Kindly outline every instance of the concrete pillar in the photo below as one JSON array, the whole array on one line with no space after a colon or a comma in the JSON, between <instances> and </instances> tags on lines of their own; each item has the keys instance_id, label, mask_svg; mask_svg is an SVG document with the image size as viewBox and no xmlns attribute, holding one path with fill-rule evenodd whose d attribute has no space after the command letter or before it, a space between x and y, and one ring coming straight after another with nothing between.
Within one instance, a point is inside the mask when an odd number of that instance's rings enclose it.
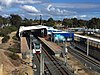
<instances>
[{"instance_id":1,"label":"concrete pillar","mask_svg":"<svg viewBox=\"0 0 100 75\"><path fill-rule=\"evenodd\" d=\"M87 57L89 54L89 40L87 38Z\"/></svg>"},{"instance_id":2,"label":"concrete pillar","mask_svg":"<svg viewBox=\"0 0 100 75\"><path fill-rule=\"evenodd\" d=\"M40 56L40 75L42 75L42 53Z\"/></svg>"},{"instance_id":3,"label":"concrete pillar","mask_svg":"<svg viewBox=\"0 0 100 75\"><path fill-rule=\"evenodd\" d=\"M42 74L44 74L44 58L43 56L42 63Z\"/></svg>"},{"instance_id":4,"label":"concrete pillar","mask_svg":"<svg viewBox=\"0 0 100 75\"><path fill-rule=\"evenodd\" d=\"M1 64L0 67L0 75L3 75L3 64Z\"/></svg>"}]
</instances>

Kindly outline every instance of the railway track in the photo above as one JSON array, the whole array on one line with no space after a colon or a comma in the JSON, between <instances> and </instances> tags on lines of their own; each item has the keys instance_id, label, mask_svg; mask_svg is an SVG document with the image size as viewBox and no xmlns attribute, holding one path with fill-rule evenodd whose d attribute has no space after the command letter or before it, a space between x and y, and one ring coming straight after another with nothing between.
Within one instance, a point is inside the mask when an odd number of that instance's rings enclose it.
<instances>
[{"instance_id":1,"label":"railway track","mask_svg":"<svg viewBox=\"0 0 100 75\"><path fill-rule=\"evenodd\" d=\"M50 62L51 60L54 65L54 67L55 65L58 71L59 72L61 73L59 74L55 74L58 75L75 75L72 71L68 69L68 67L63 64L58 63L59 61L54 57L47 52L49 50L47 50L48 48L51 52L51 49L42 41L38 38L38 40L40 40L42 44L42 50L50 60ZM54 74L53 74L51 75L56 75ZM46 50L45 51L45 49L46 49Z\"/></svg>"},{"instance_id":2,"label":"railway track","mask_svg":"<svg viewBox=\"0 0 100 75\"><path fill-rule=\"evenodd\" d=\"M97 47L89 45L89 56L90 56L98 61L100 61L100 48L98 47L99 45ZM79 48L76 50L79 50L84 53L86 54L87 52L87 45L83 43L77 42L79 41L74 41L74 42L70 44L72 44L77 48ZM94 43L94 45L95 45L95 44Z\"/></svg>"},{"instance_id":3,"label":"railway track","mask_svg":"<svg viewBox=\"0 0 100 75\"><path fill-rule=\"evenodd\" d=\"M61 74L58 75L75 75L67 68L62 67L66 65L58 63L59 61L54 57L48 53L45 49L46 48L41 49L44 51L42 52L46 52L45 53L53 63L57 68L60 72Z\"/></svg>"},{"instance_id":4,"label":"railway track","mask_svg":"<svg viewBox=\"0 0 100 75\"><path fill-rule=\"evenodd\" d=\"M87 63L90 68L91 69L95 70L96 71L100 72L100 62L98 62L89 57L77 50L70 46L71 47L68 47L70 53L72 54L83 61L83 63L84 61L86 65Z\"/></svg>"},{"instance_id":5,"label":"railway track","mask_svg":"<svg viewBox=\"0 0 100 75\"><path fill-rule=\"evenodd\" d=\"M49 75L52 75L50 71L49 70L49 69L45 63L44 64L44 68L48 70ZM40 55L39 54L37 55L36 53L36 56L40 64ZM44 71L45 75L47 74L46 71Z\"/></svg>"}]
</instances>

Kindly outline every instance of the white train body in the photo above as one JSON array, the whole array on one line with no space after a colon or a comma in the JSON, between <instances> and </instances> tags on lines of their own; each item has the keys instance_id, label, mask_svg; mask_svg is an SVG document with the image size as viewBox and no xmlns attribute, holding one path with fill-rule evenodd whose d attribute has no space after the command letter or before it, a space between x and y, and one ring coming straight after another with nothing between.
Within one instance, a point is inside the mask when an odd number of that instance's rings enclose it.
<instances>
[{"instance_id":1,"label":"white train body","mask_svg":"<svg viewBox=\"0 0 100 75\"><path fill-rule=\"evenodd\" d=\"M40 42L36 39L34 38L32 42L32 47L33 53L38 54L42 53L41 52L41 46Z\"/></svg>"}]
</instances>

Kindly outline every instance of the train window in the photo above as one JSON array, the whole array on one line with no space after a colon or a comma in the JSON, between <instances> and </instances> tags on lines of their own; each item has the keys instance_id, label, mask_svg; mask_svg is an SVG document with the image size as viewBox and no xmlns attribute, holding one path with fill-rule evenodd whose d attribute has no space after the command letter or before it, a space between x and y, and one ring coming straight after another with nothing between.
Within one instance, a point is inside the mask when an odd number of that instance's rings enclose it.
<instances>
[{"instance_id":1,"label":"train window","mask_svg":"<svg viewBox=\"0 0 100 75\"><path fill-rule=\"evenodd\" d=\"M40 45L36 45L36 49L40 49Z\"/></svg>"},{"instance_id":2,"label":"train window","mask_svg":"<svg viewBox=\"0 0 100 75\"><path fill-rule=\"evenodd\" d=\"M40 49L40 44L41 43L37 42L35 44L36 49Z\"/></svg>"}]
</instances>

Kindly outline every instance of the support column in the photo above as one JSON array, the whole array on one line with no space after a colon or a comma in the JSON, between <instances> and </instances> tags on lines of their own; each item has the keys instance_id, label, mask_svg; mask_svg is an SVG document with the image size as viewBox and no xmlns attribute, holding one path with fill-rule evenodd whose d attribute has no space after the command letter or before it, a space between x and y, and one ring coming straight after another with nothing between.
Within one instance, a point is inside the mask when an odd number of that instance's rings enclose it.
<instances>
[{"instance_id":1,"label":"support column","mask_svg":"<svg viewBox=\"0 0 100 75\"><path fill-rule=\"evenodd\" d=\"M40 54L40 75L42 75L42 62L43 64L42 59L42 54Z\"/></svg>"},{"instance_id":2,"label":"support column","mask_svg":"<svg viewBox=\"0 0 100 75\"><path fill-rule=\"evenodd\" d=\"M44 74L44 56L42 59L42 74Z\"/></svg>"},{"instance_id":3,"label":"support column","mask_svg":"<svg viewBox=\"0 0 100 75\"><path fill-rule=\"evenodd\" d=\"M87 57L89 54L89 39L87 39Z\"/></svg>"},{"instance_id":4,"label":"support column","mask_svg":"<svg viewBox=\"0 0 100 75\"><path fill-rule=\"evenodd\" d=\"M67 56L68 50L66 46L66 43L64 43L64 64L67 65Z\"/></svg>"}]
</instances>

